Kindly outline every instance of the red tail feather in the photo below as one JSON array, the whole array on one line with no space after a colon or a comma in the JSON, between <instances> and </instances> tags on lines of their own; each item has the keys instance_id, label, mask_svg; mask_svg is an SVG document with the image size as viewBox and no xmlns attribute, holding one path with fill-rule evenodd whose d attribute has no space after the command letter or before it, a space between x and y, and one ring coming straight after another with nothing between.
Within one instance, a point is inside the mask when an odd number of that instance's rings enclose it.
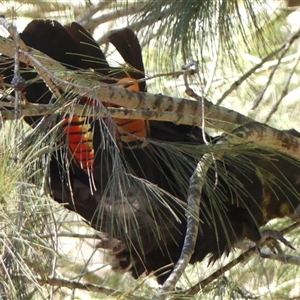
<instances>
[{"instance_id":1,"label":"red tail feather","mask_svg":"<svg viewBox=\"0 0 300 300\"><path fill-rule=\"evenodd\" d=\"M91 172L93 169L94 160L93 137L93 132L90 131L91 127L86 117L72 116L74 117L66 117L63 121L63 130L67 137L70 151L76 162L86 173ZM147 137L149 133L149 121L145 120L125 119L113 118L117 126L116 138L122 143L130 143ZM123 85L135 79L130 78L123 78L118 82ZM131 90L139 91L139 87L138 83L135 83L127 88ZM89 105L94 105L94 101L86 99L86 103ZM111 107L116 105L105 103L103 104L107 107Z\"/></svg>"},{"instance_id":2,"label":"red tail feather","mask_svg":"<svg viewBox=\"0 0 300 300\"><path fill-rule=\"evenodd\" d=\"M149 135L149 120L124 119L114 118L114 122L116 123L118 130L116 135L120 142L125 143L129 143L145 138ZM135 82L127 88L130 90L135 91L140 91L139 83L134 81L135 79L128 77L121 79L118 83L123 86L127 83L131 82ZM115 105L104 103L105 106L110 107L116 107Z\"/></svg>"},{"instance_id":3,"label":"red tail feather","mask_svg":"<svg viewBox=\"0 0 300 300\"><path fill-rule=\"evenodd\" d=\"M85 117L72 116L74 117L66 117L63 121L63 130L66 135L68 142L69 148L71 153L75 159L76 163L86 172L90 172L93 170L94 158L93 139L93 135L90 129L90 125L86 121Z\"/></svg>"}]
</instances>

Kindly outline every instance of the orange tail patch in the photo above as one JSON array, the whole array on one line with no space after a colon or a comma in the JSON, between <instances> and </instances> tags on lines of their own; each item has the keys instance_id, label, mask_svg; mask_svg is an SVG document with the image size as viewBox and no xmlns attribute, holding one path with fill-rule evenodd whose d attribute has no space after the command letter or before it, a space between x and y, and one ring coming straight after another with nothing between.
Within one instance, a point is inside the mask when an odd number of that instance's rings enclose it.
<instances>
[{"instance_id":1,"label":"orange tail patch","mask_svg":"<svg viewBox=\"0 0 300 300\"><path fill-rule=\"evenodd\" d=\"M87 117L82 117L74 116L72 117L67 117L62 121L63 131L67 137L67 138L70 151L76 162L84 171L88 173L93 171L93 169L95 154L93 147L93 133L90 131L91 127L87 122ZM120 142L129 144L136 141L147 137L149 133L149 120L122 119L114 118L114 122L116 123L117 127L116 137ZM123 78L118 83L123 86L124 86L135 79L130 78ZM139 86L137 82L127 87L131 90L139 91ZM84 99L87 105L95 105L93 100ZM102 103L107 107L116 107L118 106L107 103ZM142 143L142 148L146 144Z\"/></svg>"},{"instance_id":2,"label":"orange tail patch","mask_svg":"<svg viewBox=\"0 0 300 300\"><path fill-rule=\"evenodd\" d=\"M149 121L147 120L124 119L114 118L114 122L116 123L117 127L117 132L116 136L121 142L126 143L131 143L136 141L147 137L149 133ZM139 91L139 86L135 79L129 77L119 80L118 84L124 87L130 82L134 83L130 85L127 88L134 91ZM105 106L109 107L116 107L118 106L107 103L104 103ZM141 147L145 146L144 142Z\"/></svg>"},{"instance_id":3,"label":"orange tail patch","mask_svg":"<svg viewBox=\"0 0 300 300\"><path fill-rule=\"evenodd\" d=\"M84 117L72 116L74 117L66 117L63 121L62 126L63 124L63 132L66 134L70 151L76 162L86 173L93 171L94 158L93 139L93 134L90 130L91 125L86 123L86 118Z\"/></svg>"}]
</instances>

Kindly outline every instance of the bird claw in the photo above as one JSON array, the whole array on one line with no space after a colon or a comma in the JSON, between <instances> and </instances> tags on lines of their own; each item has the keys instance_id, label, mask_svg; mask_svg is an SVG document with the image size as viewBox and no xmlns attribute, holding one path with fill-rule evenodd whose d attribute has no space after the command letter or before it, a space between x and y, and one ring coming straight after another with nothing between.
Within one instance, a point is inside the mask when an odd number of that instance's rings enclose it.
<instances>
[{"instance_id":1,"label":"bird claw","mask_svg":"<svg viewBox=\"0 0 300 300\"><path fill-rule=\"evenodd\" d=\"M291 243L287 240L285 238L281 232L277 230L273 230L269 229L271 230L263 230L261 233L261 238L259 242L257 244L258 250L260 253L260 248L264 246L265 246L269 248L275 253L276 253L276 249L278 253L282 253L282 250L280 246L279 242L283 243L286 246L294 250L296 250Z\"/></svg>"}]
</instances>

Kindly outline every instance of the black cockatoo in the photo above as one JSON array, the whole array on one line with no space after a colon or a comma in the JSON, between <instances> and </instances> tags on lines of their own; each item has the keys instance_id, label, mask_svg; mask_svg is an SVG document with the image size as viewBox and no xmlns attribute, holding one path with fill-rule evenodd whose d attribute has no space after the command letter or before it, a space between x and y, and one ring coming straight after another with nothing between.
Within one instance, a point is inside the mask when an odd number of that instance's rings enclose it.
<instances>
[{"instance_id":1,"label":"black cockatoo","mask_svg":"<svg viewBox=\"0 0 300 300\"><path fill-rule=\"evenodd\" d=\"M132 120L114 120L114 132L110 131L108 120L83 118L72 115L60 116L62 136L58 143L67 144L67 151L63 152L56 151L52 154L50 166L50 186L54 199L80 215L94 228L106 233L108 239L118 239L121 246L112 250L117 262L115 268L131 271L135 278L146 272L155 271L166 265L176 262L180 256L186 229L186 202L189 179L203 153L214 151L214 147L205 145L201 128L156 121ZM228 253L236 243L246 238L258 242L261 237L259 228L273 218L289 216L298 217L293 213L299 204L299 166L295 160L280 153L254 148L249 150L245 149L239 152L226 154L211 167L206 175L207 182L202 193L199 218L201 222L195 250L191 262L201 261L206 255L211 254L211 261L217 260L223 253ZM64 26L54 21L35 20L30 23L20 35L26 44L43 52L72 70L84 70L91 69L97 74L101 75L101 81L114 84L123 78L140 79L144 77L144 68L140 45L134 33L129 29L114 31L108 36L109 42L113 44L124 59L132 68L127 72L119 71L109 66L103 53L90 35L79 25L75 23ZM28 102L49 103L52 96L44 82L34 82L27 85L24 91ZM8 83L13 72L11 65L5 61L2 65L2 71ZM128 87L132 89L146 92L146 82L140 82ZM21 75L28 81L33 80L37 74L25 70ZM27 123L34 126L41 118L26 118ZM168 275L163 269L164 275L156 274L161 284ZM80 104L91 101L80 96ZM66 156L70 163L66 165Z\"/></svg>"}]
</instances>

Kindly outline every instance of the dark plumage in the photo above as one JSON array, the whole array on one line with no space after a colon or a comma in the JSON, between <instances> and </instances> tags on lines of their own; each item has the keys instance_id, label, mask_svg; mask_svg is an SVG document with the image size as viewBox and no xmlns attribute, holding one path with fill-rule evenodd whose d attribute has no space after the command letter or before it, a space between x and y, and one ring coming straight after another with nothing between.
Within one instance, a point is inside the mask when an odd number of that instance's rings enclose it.
<instances>
[{"instance_id":1,"label":"dark plumage","mask_svg":"<svg viewBox=\"0 0 300 300\"><path fill-rule=\"evenodd\" d=\"M118 148L112 146L104 130L105 124L100 120L87 120L93 132L92 142L95 153L92 172L95 185L91 187L91 176L71 159L71 167L66 167L62 154L54 152L51 158L50 183L53 198L79 214L96 229L106 232L108 237L120 240L122 246L113 250L118 263L115 267L131 271L135 278L146 272L154 271L172 262L176 262L180 255L186 229L185 206L189 179L197 163L205 149L201 128L162 122L151 121L147 130L148 145L142 148L138 138L134 143L134 147L121 141ZM208 171L206 184L201 198L200 229L194 253L191 262L201 261L207 254L211 254L211 260L215 261L224 253L228 253L235 243L247 238L253 241L259 241L261 236L258 228L272 219L291 215L299 205L300 179L299 165L295 160L281 154L266 150L252 149L243 151L239 154L227 154ZM126 62L139 71L117 72L109 66L104 55L92 37L79 25L74 23L65 27L54 21L37 20L30 23L20 36L26 44L43 52L72 69L92 69L100 75L120 78L129 76L135 79L143 79L144 69L139 42L133 32L128 29L112 32L108 39L114 45ZM25 87L26 96L29 102L49 103L51 95L44 83L34 83ZM1 64L8 83L13 72L10 63ZM33 72L23 72L24 79L31 80L36 76ZM146 92L146 83L139 83L139 90ZM27 122L31 125L40 118L31 119L27 118ZM157 278L162 283L169 274ZM218 175L217 185L214 189L216 171ZM196 146L200 154L194 155ZM104 148L103 139L108 143Z\"/></svg>"}]
</instances>

